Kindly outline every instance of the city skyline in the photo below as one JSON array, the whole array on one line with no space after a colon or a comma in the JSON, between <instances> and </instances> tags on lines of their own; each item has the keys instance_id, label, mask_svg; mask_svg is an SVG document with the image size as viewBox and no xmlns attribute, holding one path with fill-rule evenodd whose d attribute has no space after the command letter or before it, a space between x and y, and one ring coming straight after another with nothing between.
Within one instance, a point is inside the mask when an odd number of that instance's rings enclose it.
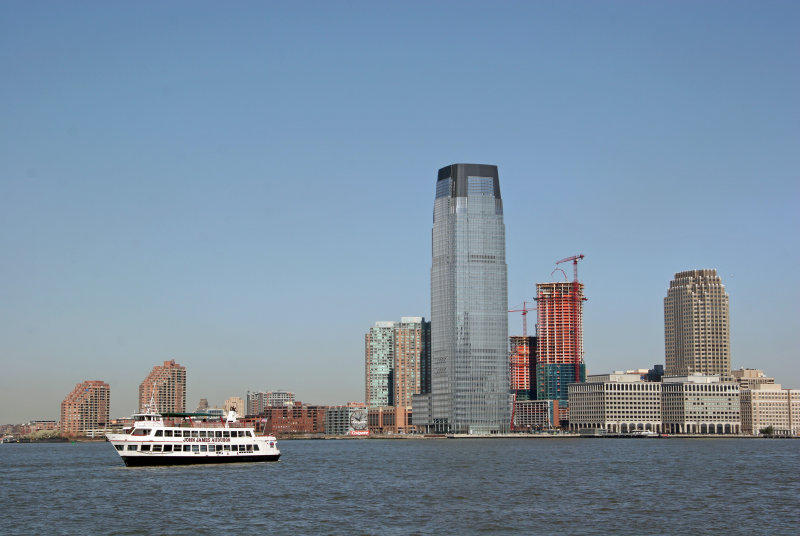
<instances>
[{"instance_id":1,"label":"city skyline","mask_svg":"<svg viewBox=\"0 0 800 536\"><path fill-rule=\"evenodd\" d=\"M451 162L493 162L503 173L509 308L533 299L537 282L547 282L558 258L583 253L580 278L586 289L584 340L587 374L664 363L663 298L670 278L683 270L716 269L730 297L731 368L759 368L788 388L800 388L796 339L798 287L782 280L800 258L796 243L800 130L800 71L796 32L800 6L791 2L699 4L609 2L403 5L154 5L4 2L0 7L0 48L14 52L0 58L0 101L5 117L0 126L0 298L0 423L56 418L65 392L90 377L112 386L111 416L125 416L137 409L137 386L153 365L172 358L188 368L187 401L191 408L204 396L216 404L250 390L287 389L309 403L341 404L363 398L363 332L376 321L409 315L430 317L431 171ZM481 28L474 39L455 39L444 28ZM509 315L509 335L522 335L520 314ZM478 80L454 82L460 72L476 73Z\"/></svg>"}]
</instances>

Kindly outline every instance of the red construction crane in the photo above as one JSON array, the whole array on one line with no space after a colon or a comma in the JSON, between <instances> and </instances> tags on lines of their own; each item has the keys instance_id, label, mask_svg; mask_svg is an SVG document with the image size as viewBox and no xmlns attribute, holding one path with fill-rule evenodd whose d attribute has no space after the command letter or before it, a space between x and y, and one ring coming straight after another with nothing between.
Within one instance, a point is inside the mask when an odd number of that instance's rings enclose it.
<instances>
[{"instance_id":1,"label":"red construction crane","mask_svg":"<svg viewBox=\"0 0 800 536\"><path fill-rule=\"evenodd\" d=\"M580 284L578 278L578 261L584 258L584 254L580 254L557 261L556 265L566 262L572 261L574 277L572 284L572 292L573 306L572 308L573 340L575 372L575 382L580 383L580 365L582 358L580 344L582 336L581 333L582 325L582 315L580 314L581 304L585 299L580 296Z\"/></svg>"},{"instance_id":2,"label":"red construction crane","mask_svg":"<svg viewBox=\"0 0 800 536\"><path fill-rule=\"evenodd\" d=\"M556 262L556 265L566 262L572 261L573 265L574 279L573 281L577 283L578 281L578 260L582 260L585 256L583 254L579 254L574 256L563 259Z\"/></svg>"},{"instance_id":3,"label":"red construction crane","mask_svg":"<svg viewBox=\"0 0 800 536\"><path fill-rule=\"evenodd\" d=\"M528 311L534 311L538 309L534 308L527 308L527 303L525 300L523 303L522 309L512 309L507 312L521 312L523 321L523 336L527 338L527 315Z\"/></svg>"}]
</instances>

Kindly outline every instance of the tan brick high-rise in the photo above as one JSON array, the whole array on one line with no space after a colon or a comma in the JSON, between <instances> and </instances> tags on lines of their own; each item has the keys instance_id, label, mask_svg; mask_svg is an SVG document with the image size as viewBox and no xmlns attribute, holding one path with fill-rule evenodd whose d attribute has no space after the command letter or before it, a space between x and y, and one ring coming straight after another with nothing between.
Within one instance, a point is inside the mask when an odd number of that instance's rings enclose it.
<instances>
[{"instance_id":1,"label":"tan brick high-rise","mask_svg":"<svg viewBox=\"0 0 800 536\"><path fill-rule=\"evenodd\" d=\"M105 428L109 422L110 396L110 389L109 384L96 380L89 380L78 384L65 398L61 405L61 432L68 435L86 435Z\"/></svg>"},{"instance_id":2,"label":"tan brick high-rise","mask_svg":"<svg viewBox=\"0 0 800 536\"><path fill-rule=\"evenodd\" d=\"M729 305L729 297L715 269L702 269L676 273L664 301L665 337L665 376L680 376L698 373L727 377L731 376Z\"/></svg>"},{"instance_id":3,"label":"tan brick high-rise","mask_svg":"<svg viewBox=\"0 0 800 536\"><path fill-rule=\"evenodd\" d=\"M140 385L139 392L139 411L144 411L146 406L150 404L151 398L155 401L156 409L160 412L186 412L186 368L173 360L164 362L163 366L155 366L150 373Z\"/></svg>"}]
</instances>

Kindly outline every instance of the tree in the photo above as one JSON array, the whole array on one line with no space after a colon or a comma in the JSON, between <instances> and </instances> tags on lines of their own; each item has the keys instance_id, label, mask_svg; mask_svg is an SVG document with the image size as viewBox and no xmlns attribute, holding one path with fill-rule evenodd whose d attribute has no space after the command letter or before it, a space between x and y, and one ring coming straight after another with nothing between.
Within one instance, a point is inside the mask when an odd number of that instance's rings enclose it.
<instances>
[{"instance_id":1,"label":"tree","mask_svg":"<svg viewBox=\"0 0 800 536\"><path fill-rule=\"evenodd\" d=\"M759 433L765 436L769 436L770 437L774 435L774 427L771 425L768 426L759 430Z\"/></svg>"}]
</instances>

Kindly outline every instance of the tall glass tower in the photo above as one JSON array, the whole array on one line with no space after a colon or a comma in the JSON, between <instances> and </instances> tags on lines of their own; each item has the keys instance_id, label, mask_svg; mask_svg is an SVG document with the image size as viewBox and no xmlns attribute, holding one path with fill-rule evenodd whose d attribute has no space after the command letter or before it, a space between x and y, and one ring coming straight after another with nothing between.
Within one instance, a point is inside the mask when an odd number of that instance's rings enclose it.
<instances>
[{"instance_id":1,"label":"tall glass tower","mask_svg":"<svg viewBox=\"0 0 800 536\"><path fill-rule=\"evenodd\" d=\"M431 305L432 354L431 359L431 389L426 427L431 432L486 434L507 431L510 425L511 404L508 361L507 270L505 259L505 231L497 167L492 165L470 164L454 164L438 170L432 238Z\"/></svg>"}]
</instances>

